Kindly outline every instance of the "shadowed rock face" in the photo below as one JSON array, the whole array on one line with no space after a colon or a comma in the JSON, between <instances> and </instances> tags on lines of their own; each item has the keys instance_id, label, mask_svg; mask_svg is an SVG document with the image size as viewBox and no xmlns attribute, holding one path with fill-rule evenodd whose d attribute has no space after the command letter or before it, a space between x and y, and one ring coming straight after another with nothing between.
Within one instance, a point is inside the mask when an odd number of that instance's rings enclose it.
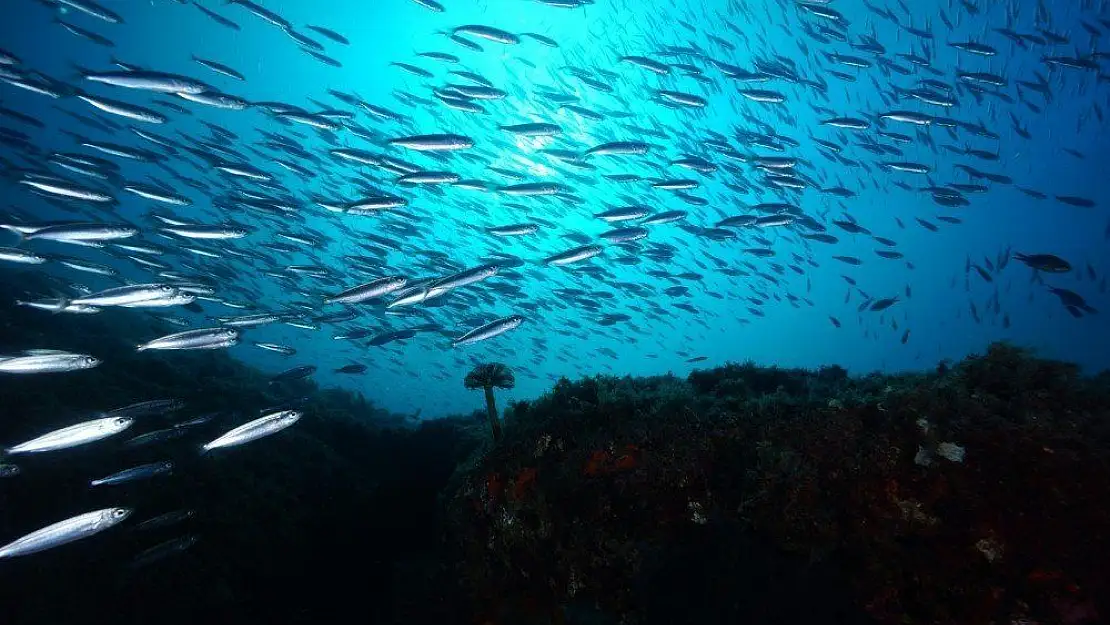
<instances>
[{"instance_id":1,"label":"shadowed rock face","mask_svg":"<svg viewBox=\"0 0 1110 625\"><path fill-rule=\"evenodd\" d=\"M1110 549L1110 512L1096 502L1110 501L1110 485L1104 479L1110 445L1110 386L1106 375L1085 379L1072 364L1037 359L1008 345L996 345L936 374L850 377L835 368L815 372L736 365L694 372L688 379L599 377L560 382L539 400L514 404L505 412L505 440L457 474L446 496L449 529L460 552L461 575L478 612L496 622L529 622L563 612L567 622L674 623L987 623L997 618L1093 624L1110 606L1098 603L1110 594L1110 577L1096 554Z\"/></svg>"},{"instance_id":2,"label":"shadowed rock face","mask_svg":"<svg viewBox=\"0 0 1110 625\"><path fill-rule=\"evenodd\" d=\"M785 553L768 541L762 540L742 524L733 522L711 522L691 530L671 543L646 552L643 565L634 582L635 602L641 606L644 625L667 625L675 623L695 623L709 625L726 625L737 623L823 623L842 625L866 625L875 622L851 602L851 588L842 569L834 562L813 563L805 556Z\"/></svg>"}]
</instances>

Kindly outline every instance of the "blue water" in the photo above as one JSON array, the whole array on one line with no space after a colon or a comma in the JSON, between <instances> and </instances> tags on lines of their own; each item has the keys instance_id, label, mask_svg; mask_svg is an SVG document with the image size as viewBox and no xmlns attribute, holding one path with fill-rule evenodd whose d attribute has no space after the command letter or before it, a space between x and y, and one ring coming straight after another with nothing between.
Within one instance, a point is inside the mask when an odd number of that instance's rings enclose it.
<instances>
[{"instance_id":1,"label":"blue water","mask_svg":"<svg viewBox=\"0 0 1110 625\"><path fill-rule=\"evenodd\" d=\"M1016 260L986 281L965 263L995 262L1008 251L1057 254L1074 266L1070 273L1041 276L1046 284L1078 291L1094 309L1110 308L1106 287L1109 197L1105 188L1109 61L1099 57L1100 71L1048 67L1041 57L1085 55L1110 48L1083 28L1084 23L1106 34L1106 9L1097 3L979 3L975 15L960 3L886 3L903 25L932 30L931 42L907 32L853 0L828 4L846 18L852 43L869 34L887 49L883 57L913 71L910 75L833 65L823 53L878 56L839 42L819 43L803 32L826 22L785 2L610 2L567 10L525 0L445 1L440 14L407 0L265 3L303 32L307 23L331 28L352 41L347 47L313 35L343 67L330 67L306 54L287 34L240 7L206 0L203 5L240 24L239 32L220 26L192 6L168 1L103 1L126 20L116 25L38 1L8 0L0 25L0 44L28 68L102 96L158 109L152 100L172 100L193 112L142 128L188 143L212 137L204 121L237 134L233 147L275 178L298 207L303 223L213 206L213 199L252 184L170 157L165 164L208 187L206 194L185 186L153 164L119 162L127 180L158 179L194 200L190 207L159 206L118 190L115 214L91 207L107 221L129 220L143 228L142 241L175 246L157 233L149 211L204 223L235 221L257 228L249 237L200 246L262 251L270 260L207 259L184 251L159 260L233 270L236 281L221 280L220 297L254 302L257 310L238 310L203 300L203 314L166 310L200 328L215 324L204 317L288 310L291 303L310 302L319 314L342 310L322 298L380 275L432 277L488 262L493 252L517 255L525 264L449 295L447 306L417 310L417 316L388 317L381 303L357 305L358 319L310 331L279 323L246 332L231 354L272 374L297 365L316 364L318 383L356 389L387 409L430 417L480 408L482 395L464 389L462 379L475 362L499 360L516 370L517 386L500 398L536 397L562 375L677 373L731 361L810 367L836 363L854 372L927 369L1004 339L1095 370L1110 366L1110 328L1098 313L1075 318ZM791 202L840 239L834 246L800 239L800 226L738 231L739 240L713 241L672 224L651 226L649 238L570 267L547 267L540 260L612 228L593 214L634 201L655 210L687 210L687 225L708 227L759 202ZM277 101L319 112L320 104L356 113L355 123L381 136L374 144L343 129L331 145L310 127L280 125L263 110L219 110L167 96L89 84L74 66L111 71L111 58L150 69L187 75L250 101ZM83 126L62 111L110 119L74 97L54 100L0 83L0 104L42 120L42 131L0 118L0 125L28 133L42 153L83 151L63 129L99 140L158 150L127 131L106 133ZM497 184L559 181L575 197L511 197L445 186L429 189L396 186L389 172L336 161L327 152L340 146L383 152L415 164ZM901 108L981 124L1000 135L997 142L966 131L887 122L886 129L915 138L902 146L866 131L843 131L824 125L817 105L842 116L865 117ZM881 97L926 77L954 84L956 69L1001 74L1009 101L957 92L958 105L947 111L908 99L888 104ZM816 183L800 193L773 189L751 163L731 162L704 142L718 132L741 154L797 157L797 172ZM432 87L467 81L447 74L452 68L475 72L509 94L502 100L482 101L486 115L451 110L434 99ZM311 198L358 199L360 178L410 201L403 216L341 216L313 204ZM824 91L778 78L748 85L726 78L708 57L750 70L776 57L793 62L802 78L828 84ZM612 140L644 140L657 146L645 156L594 156L595 170L577 169L540 151L546 148L580 151ZM536 32L559 43L554 49L526 36L517 46L476 39L485 50L472 52L440 33L465 24L486 24L514 33ZM438 159L385 144L389 137L450 132L471 137L476 147ZM259 130L283 134L320 159L306 179L278 167ZM152 272L102 251L30 240L25 247L114 265L128 282L153 282ZM13 178L4 182L4 201L27 220L80 219L34 196ZM332 338L350 329L397 330L430 323L443 329L381 348ZM452 349L450 341L482 320L524 314L522 327L485 342ZM345 255L358 254L366 233L396 241L377 274L353 271ZM989 191L967 194L970 206L944 209L917 188L933 184L983 182ZM306 227L331 239L326 246L286 254L257 246ZM700 67L705 84L676 71L663 78L618 58L627 54ZM691 205L647 182L661 178L697 178L706 206ZM761 126L799 142L778 153L738 142L737 131L759 131ZM327 94L332 88L407 116L406 123L377 120ZM831 224L846 215L878 236L896 240L901 261L878 257L879 243ZM497 126L532 121L559 124L563 135L548 139L517 139ZM1018 46L994 28L1034 34L1038 26L1070 37L1071 44ZM594 122L537 95L540 90L572 94L608 119ZM708 101L703 109L670 109L653 98L659 88L698 94ZM36 268L97 291L120 282L49 264ZM505 240L481 229L532 220L555 222L529 237ZM1039 201L1011 185L971 180L955 164L1010 176L1016 185L1048 194ZM268 274L296 264L326 266L333 279L294 277L290 283ZM51 21L58 16L113 40L112 50L76 37ZM1037 81L1037 72L1048 78L1053 100L1025 88L1024 98L1043 110L1037 114L1019 98L1018 80ZM787 97L782 105L753 103L737 94L744 87L777 90ZM709 175L667 165L686 155L702 156L720 167ZM213 73L190 60L193 55L222 62L246 76L244 83ZM843 145L842 155L864 165L848 167L823 155L812 137ZM883 160L912 161L932 167L930 176L884 170ZM959 51L945 43L969 40L992 45L999 53L990 58ZM0 155L21 166L47 167L44 159L5 146ZM860 311L861 291L874 298L901 296L886 312ZM866 138L903 149L902 156L877 156L858 146ZM999 153L996 163L950 153L942 144ZM582 68L613 88L606 94L576 78L567 67ZM287 358L252 346L255 340L294 346L298 354ZM659 244L674 247L674 258L658 263L642 253ZM703 56L664 57L663 46L696 46ZM758 235L771 239L772 258L748 255ZM913 52L931 58L932 74L895 55ZM364 377L331 373L349 362L369 365ZM392 62L411 63L435 74L431 80L410 75ZM415 54L433 50L461 57L454 66ZM1096 206L1078 208L1053 199L1057 195L1090 198ZM843 200L815 188L843 186L859 194ZM636 173L646 181L615 184L602 175ZM639 135L621 124L658 129L667 139ZM608 312L631 318L604 327L597 322ZM1011 113L1032 136L1026 140L1013 131ZM518 172L523 180L506 180L490 166ZM689 286L689 295L667 296L664 288ZM859 257L861 266L842 264L833 255ZM449 269L427 251L445 254L454 264ZM858 78L852 83L829 74L831 68ZM916 217L937 225L938 233L919 226ZM401 93L428 99L429 103L400 100ZM614 261L640 255L639 265Z\"/></svg>"}]
</instances>

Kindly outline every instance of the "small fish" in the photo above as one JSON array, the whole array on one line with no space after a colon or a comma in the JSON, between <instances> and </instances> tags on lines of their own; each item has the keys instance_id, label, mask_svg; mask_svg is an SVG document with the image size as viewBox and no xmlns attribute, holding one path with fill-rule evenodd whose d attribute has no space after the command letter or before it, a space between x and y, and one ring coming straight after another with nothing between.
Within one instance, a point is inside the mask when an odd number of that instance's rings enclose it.
<instances>
[{"instance_id":1,"label":"small fish","mask_svg":"<svg viewBox=\"0 0 1110 625\"><path fill-rule=\"evenodd\" d=\"M134 420L127 417L107 417L83 422L68 427L53 431L7 449L8 454L39 453L69 448L101 440L115 435L127 429L133 424Z\"/></svg>"},{"instance_id":2,"label":"small fish","mask_svg":"<svg viewBox=\"0 0 1110 625\"><path fill-rule=\"evenodd\" d=\"M138 70L119 72L85 72L84 77L88 80L118 87L170 94L200 94L210 90L209 86L199 81L183 76L158 72Z\"/></svg>"},{"instance_id":3,"label":"small fish","mask_svg":"<svg viewBox=\"0 0 1110 625\"><path fill-rule=\"evenodd\" d=\"M171 511L141 522L137 525L137 529L142 530L149 530L164 527L182 522L197 515L193 509L183 509Z\"/></svg>"},{"instance_id":4,"label":"small fish","mask_svg":"<svg viewBox=\"0 0 1110 625\"><path fill-rule=\"evenodd\" d=\"M0 548L0 559L5 558L29 555L56 547L97 534L121 523L131 515L132 509L115 507L98 510L86 513L58 522L26 535Z\"/></svg>"},{"instance_id":5,"label":"small fish","mask_svg":"<svg viewBox=\"0 0 1110 625\"><path fill-rule=\"evenodd\" d=\"M161 400L151 400L139 402L105 412L105 416L118 417L141 418L155 416L161 416L179 410L185 406L183 401L175 399L165 399Z\"/></svg>"},{"instance_id":6,"label":"small fish","mask_svg":"<svg viewBox=\"0 0 1110 625\"><path fill-rule=\"evenodd\" d=\"M0 247L0 261L19 264L36 265L45 263L49 260L42 255L36 254L27 250L15 248Z\"/></svg>"},{"instance_id":7,"label":"small fish","mask_svg":"<svg viewBox=\"0 0 1110 625\"><path fill-rule=\"evenodd\" d=\"M892 297L890 298L885 298L876 300L870 305L869 309L875 312L884 310L899 302L899 297Z\"/></svg>"},{"instance_id":8,"label":"small fish","mask_svg":"<svg viewBox=\"0 0 1110 625\"><path fill-rule=\"evenodd\" d=\"M335 373L350 374L356 374L354 375L365 373L367 369L367 365L357 364L351 364L345 365L334 370Z\"/></svg>"},{"instance_id":9,"label":"small fish","mask_svg":"<svg viewBox=\"0 0 1110 625\"><path fill-rule=\"evenodd\" d=\"M1027 254L1015 253L1012 257L1034 269L1048 273L1065 273L1071 271L1072 267L1067 261L1057 256L1050 254Z\"/></svg>"},{"instance_id":10,"label":"small fish","mask_svg":"<svg viewBox=\"0 0 1110 625\"><path fill-rule=\"evenodd\" d=\"M474 147L474 141L468 137L452 134L432 134L430 135L418 135L391 139L387 142L391 144L417 151L452 151L468 149Z\"/></svg>"},{"instance_id":11,"label":"small fish","mask_svg":"<svg viewBox=\"0 0 1110 625\"><path fill-rule=\"evenodd\" d=\"M519 36L497 28L483 25L466 25L453 28L452 35L467 35L503 44L519 44L520 40Z\"/></svg>"},{"instance_id":12,"label":"small fish","mask_svg":"<svg viewBox=\"0 0 1110 625\"><path fill-rule=\"evenodd\" d=\"M199 538L194 535L188 535L164 541L137 554L130 564L131 569L144 567L159 561L167 557L184 552L198 542Z\"/></svg>"},{"instance_id":13,"label":"small fish","mask_svg":"<svg viewBox=\"0 0 1110 625\"><path fill-rule=\"evenodd\" d=\"M20 355L8 356L0 356L0 373L19 374L29 374L67 372L95 368L101 364L101 360L93 356L56 350L43 349L25 350Z\"/></svg>"},{"instance_id":14,"label":"small fish","mask_svg":"<svg viewBox=\"0 0 1110 625\"><path fill-rule=\"evenodd\" d=\"M545 264L559 266L581 262L602 253L603 249L600 245L586 245L575 248L550 256L543 261Z\"/></svg>"},{"instance_id":15,"label":"small fish","mask_svg":"<svg viewBox=\"0 0 1110 625\"><path fill-rule=\"evenodd\" d=\"M95 3L90 0L57 0L58 3L82 12L86 14L112 24L119 24L123 23L122 17L107 8Z\"/></svg>"},{"instance_id":16,"label":"small fish","mask_svg":"<svg viewBox=\"0 0 1110 625\"><path fill-rule=\"evenodd\" d=\"M512 315L491 322L476 328L453 340L451 344L455 347L470 344L489 339L519 327L525 319L520 315Z\"/></svg>"},{"instance_id":17,"label":"small fish","mask_svg":"<svg viewBox=\"0 0 1110 625\"><path fill-rule=\"evenodd\" d=\"M91 480L89 484L93 487L104 485L115 485L153 477L159 475L168 473L172 471L175 464L171 461L162 461L141 465L124 470L118 472L102 478Z\"/></svg>"},{"instance_id":18,"label":"small fish","mask_svg":"<svg viewBox=\"0 0 1110 625\"><path fill-rule=\"evenodd\" d=\"M310 376L316 372L317 367L313 365L303 365L294 367L273 376L268 383L272 384L291 381L305 378Z\"/></svg>"},{"instance_id":19,"label":"small fish","mask_svg":"<svg viewBox=\"0 0 1110 625\"><path fill-rule=\"evenodd\" d=\"M239 334L238 330L231 328L215 327L217 328L196 329L167 335L137 346L136 351L159 350L217 349L233 346L238 342Z\"/></svg>"},{"instance_id":20,"label":"small fish","mask_svg":"<svg viewBox=\"0 0 1110 625\"><path fill-rule=\"evenodd\" d=\"M264 342L254 342L253 345L262 349L275 352L287 356L295 355L297 352L295 348L283 345Z\"/></svg>"},{"instance_id":21,"label":"small fish","mask_svg":"<svg viewBox=\"0 0 1110 625\"><path fill-rule=\"evenodd\" d=\"M400 276L388 276L349 289L325 299L326 303L358 303L382 297L405 287L408 279Z\"/></svg>"},{"instance_id":22,"label":"small fish","mask_svg":"<svg viewBox=\"0 0 1110 625\"><path fill-rule=\"evenodd\" d=\"M204 445L202 449L206 452L214 449L238 446L278 432L293 425L302 417L303 413L295 410L284 410L268 414L233 429Z\"/></svg>"},{"instance_id":23,"label":"small fish","mask_svg":"<svg viewBox=\"0 0 1110 625\"><path fill-rule=\"evenodd\" d=\"M307 28L316 32L337 43L344 45L349 45L350 41L345 37L336 31L320 26L308 25Z\"/></svg>"}]
</instances>

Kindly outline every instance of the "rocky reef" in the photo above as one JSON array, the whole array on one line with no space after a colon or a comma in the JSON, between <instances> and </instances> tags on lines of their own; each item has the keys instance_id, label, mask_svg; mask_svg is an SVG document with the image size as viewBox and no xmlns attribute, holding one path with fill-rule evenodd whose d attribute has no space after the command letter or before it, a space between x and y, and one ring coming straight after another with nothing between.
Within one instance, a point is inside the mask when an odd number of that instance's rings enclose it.
<instances>
[{"instance_id":1,"label":"rocky reef","mask_svg":"<svg viewBox=\"0 0 1110 625\"><path fill-rule=\"evenodd\" d=\"M460 551L460 576L485 622L714 623L854 622L891 624L1094 623L1110 614L1110 572L1103 557L1110 549L1110 377L1085 378L1070 364L1041 360L1006 344L995 344L984 354L929 374L852 378L836 367L813 372L737 365L693 372L687 379L599 377L561 382L539 400L514 404L506 411L504 439L456 474L447 497L451 534Z\"/></svg>"}]
</instances>

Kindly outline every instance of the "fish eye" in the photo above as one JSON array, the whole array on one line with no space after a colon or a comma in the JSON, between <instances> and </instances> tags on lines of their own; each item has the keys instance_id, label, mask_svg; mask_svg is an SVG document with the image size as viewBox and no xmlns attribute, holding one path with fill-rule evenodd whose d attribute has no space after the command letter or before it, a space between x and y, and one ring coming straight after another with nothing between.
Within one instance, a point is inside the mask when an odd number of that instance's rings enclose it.
<instances>
[{"instance_id":1,"label":"fish eye","mask_svg":"<svg viewBox=\"0 0 1110 625\"><path fill-rule=\"evenodd\" d=\"M124 417L120 417L120 418L115 419L114 423L121 426L126 424L129 423L129 419L128 419Z\"/></svg>"},{"instance_id":2,"label":"fish eye","mask_svg":"<svg viewBox=\"0 0 1110 625\"><path fill-rule=\"evenodd\" d=\"M121 518L127 515L127 510L122 508L115 508L111 510L111 515L115 518Z\"/></svg>"}]
</instances>

